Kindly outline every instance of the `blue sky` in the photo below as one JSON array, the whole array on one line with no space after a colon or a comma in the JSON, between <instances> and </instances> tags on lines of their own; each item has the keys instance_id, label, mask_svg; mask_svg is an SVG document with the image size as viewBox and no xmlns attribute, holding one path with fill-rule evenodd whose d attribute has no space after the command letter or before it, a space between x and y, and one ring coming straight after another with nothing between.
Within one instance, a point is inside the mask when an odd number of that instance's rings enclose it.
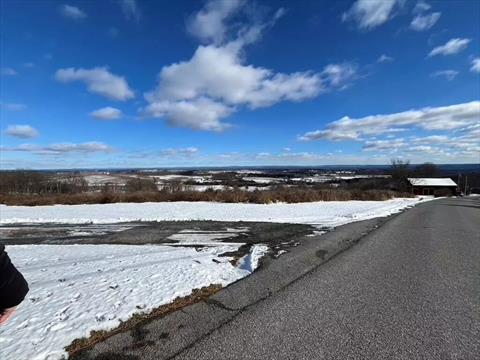
<instances>
[{"instance_id":1,"label":"blue sky","mask_svg":"<svg viewBox=\"0 0 480 360\"><path fill-rule=\"evenodd\" d=\"M415 163L430 161L441 163L480 163L480 1L421 1L383 0L331 1L158 1L8 1L1 2L1 71L0 84L1 145L0 168L60 168L269 165L386 164L393 158L408 159Z\"/></svg>"}]
</instances>

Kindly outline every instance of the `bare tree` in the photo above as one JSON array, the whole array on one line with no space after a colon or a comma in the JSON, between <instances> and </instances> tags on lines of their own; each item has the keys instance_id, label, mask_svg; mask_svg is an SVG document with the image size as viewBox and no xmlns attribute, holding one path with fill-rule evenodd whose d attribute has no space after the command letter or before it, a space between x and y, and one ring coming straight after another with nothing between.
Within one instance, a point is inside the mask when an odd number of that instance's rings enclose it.
<instances>
[{"instance_id":1,"label":"bare tree","mask_svg":"<svg viewBox=\"0 0 480 360\"><path fill-rule=\"evenodd\" d=\"M157 185L156 185L154 180L150 179L138 178L133 178L129 180L128 180L125 187L126 191L129 192L147 191L151 192L154 191L158 191Z\"/></svg>"},{"instance_id":2,"label":"bare tree","mask_svg":"<svg viewBox=\"0 0 480 360\"><path fill-rule=\"evenodd\" d=\"M401 191L406 191L408 188L408 182L407 178L411 175L410 164L410 160L392 159L391 162L391 167L390 172L394 186Z\"/></svg>"}]
</instances>

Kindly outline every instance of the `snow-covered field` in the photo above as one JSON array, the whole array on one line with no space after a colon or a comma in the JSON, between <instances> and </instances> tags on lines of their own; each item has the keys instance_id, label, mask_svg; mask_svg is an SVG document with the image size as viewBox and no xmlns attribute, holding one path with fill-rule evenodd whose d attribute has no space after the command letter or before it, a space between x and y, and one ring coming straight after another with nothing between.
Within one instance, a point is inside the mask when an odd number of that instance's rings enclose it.
<instances>
[{"instance_id":1,"label":"snow-covered field","mask_svg":"<svg viewBox=\"0 0 480 360\"><path fill-rule=\"evenodd\" d=\"M229 257L218 257L221 253L237 250L240 244L224 245L217 242L217 246L203 248L198 251L192 248L160 246L102 245L20 245L7 247L9 255L28 281L31 289L26 299L20 306L17 313L6 326L0 327L0 351L2 360L29 360L60 359L65 353L63 348L76 338L88 336L91 330L96 330L113 328L136 312L149 310L160 305L169 303L177 297L189 295L193 289L214 284L227 285L251 273L258 265L258 260L266 250L266 246L254 246L251 253L244 258L239 267L231 266Z\"/></svg>"},{"instance_id":2,"label":"snow-covered field","mask_svg":"<svg viewBox=\"0 0 480 360\"><path fill-rule=\"evenodd\" d=\"M29 207L0 205L0 224L31 223L112 223L134 221L192 220L241 221L259 221L287 223L300 223L324 226L338 226L354 221L358 221L393 214L430 198L398 198L385 201L340 201L287 204L283 203L269 204L260 204L196 202L122 203L86 205L61 205Z\"/></svg>"}]
</instances>

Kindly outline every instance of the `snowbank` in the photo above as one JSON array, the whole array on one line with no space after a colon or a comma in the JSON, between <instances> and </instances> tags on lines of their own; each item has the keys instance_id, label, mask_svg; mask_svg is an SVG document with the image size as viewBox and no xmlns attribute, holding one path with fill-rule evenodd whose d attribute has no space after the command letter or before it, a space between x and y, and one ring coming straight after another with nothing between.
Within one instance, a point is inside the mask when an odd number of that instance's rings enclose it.
<instances>
[{"instance_id":1,"label":"snowbank","mask_svg":"<svg viewBox=\"0 0 480 360\"><path fill-rule=\"evenodd\" d=\"M398 198L385 201L340 201L287 204L283 203L271 204L220 203L206 202L170 202L148 203L125 203L82 205L61 205L29 207L0 205L0 224L31 223L112 223L134 221L192 220L241 221L258 221L311 224L325 226L338 226L354 221L359 221L381 216L386 216L400 211L405 208L413 206L428 199L412 198Z\"/></svg>"},{"instance_id":2,"label":"snowbank","mask_svg":"<svg viewBox=\"0 0 480 360\"><path fill-rule=\"evenodd\" d=\"M121 320L127 320L134 312L145 311L172 301L177 297L189 295L193 289L214 284L227 285L250 274L258 265L258 260L266 250L266 246L255 246L246 260L250 266L235 267L231 265L228 257L218 257L219 254L237 249L239 245L218 245L204 248L200 251L190 248L162 246L100 245L20 245L7 247L10 257L29 282L30 292L16 314L6 326L0 327L0 344L2 359L29 360L60 359L65 353L63 349L75 339L88 336L91 330L109 329L117 326Z\"/></svg>"}]
</instances>

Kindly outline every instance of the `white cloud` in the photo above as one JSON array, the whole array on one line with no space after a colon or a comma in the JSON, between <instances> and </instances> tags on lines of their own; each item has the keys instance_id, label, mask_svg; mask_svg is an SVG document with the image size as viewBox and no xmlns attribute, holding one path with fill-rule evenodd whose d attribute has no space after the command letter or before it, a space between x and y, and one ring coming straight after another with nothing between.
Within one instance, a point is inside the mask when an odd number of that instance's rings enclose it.
<instances>
[{"instance_id":1,"label":"white cloud","mask_svg":"<svg viewBox=\"0 0 480 360\"><path fill-rule=\"evenodd\" d=\"M473 72L480 73L480 57L478 58L474 58L471 63L471 68L469 69Z\"/></svg>"},{"instance_id":2,"label":"white cloud","mask_svg":"<svg viewBox=\"0 0 480 360\"><path fill-rule=\"evenodd\" d=\"M5 109L11 111L21 111L26 109L28 107L24 104L18 103L6 103L0 102L0 106Z\"/></svg>"},{"instance_id":3,"label":"white cloud","mask_svg":"<svg viewBox=\"0 0 480 360\"><path fill-rule=\"evenodd\" d=\"M187 147L185 148L172 148L164 149L159 151L159 155L165 157L178 157L176 156L185 157L191 157L199 153L199 149L195 147Z\"/></svg>"},{"instance_id":4,"label":"white cloud","mask_svg":"<svg viewBox=\"0 0 480 360\"><path fill-rule=\"evenodd\" d=\"M120 118L122 116L122 112L119 109L111 107L106 107L94 111L90 113L90 117L91 116L99 120L112 120Z\"/></svg>"},{"instance_id":5,"label":"white cloud","mask_svg":"<svg viewBox=\"0 0 480 360\"><path fill-rule=\"evenodd\" d=\"M416 14L421 13L430 9L431 7L430 5L423 1L418 1L415 6L413 10L413 13Z\"/></svg>"},{"instance_id":6,"label":"white cloud","mask_svg":"<svg viewBox=\"0 0 480 360\"><path fill-rule=\"evenodd\" d=\"M257 18L231 24L232 18L242 13L243 0L234 1L209 1L198 13L193 16L188 25L189 31L194 31L202 40L210 43L199 46L190 60L178 62L162 68L158 76L158 85L154 90L145 94L148 105L140 110L144 116L163 118L172 126L184 127L198 130L221 131L231 126L223 120L243 108L255 109L270 106L283 101L300 102L314 97L323 92L347 88L356 77L356 66L348 63L327 65L322 72L304 71L289 73L277 73L270 69L255 66L246 63L245 50L246 46L260 39L263 32L285 14L285 9L278 9L269 20L262 22Z\"/></svg>"},{"instance_id":7,"label":"white cloud","mask_svg":"<svg viewBox=\"0 0 480 360\"><path fill-rule=\"evenodd\" d=\"M149 104L144 110L145 115L157 117L165 117L171 125L203 130L212 130L221 131L229 125L221 123L222 119L237 111L239 106L246 106L252 109L269 106L282 101L301 101L312 98L325 91L346 87L356 76L356 68L349 64L333 64L326 66L323 72L317 73L307 71L288 74L276 73L269 69L243 64L239 49L230 43L222 47L210 46L200 46L190 60L173 64L163 68L159 75L159 83L155 91L145 94Z\"/></svg>"},{"instance_id":8,"label":"white cloud","mask_svg":"<svg viewBox=\"0 0 480 360\"><path fill-rule=\"evenodd\" d=\"M45 146L41 146L32 144L23 144L19 146L15 147L4 147L2 151L19 152L29 152L38 155L58 155L74 153L86 154L93 153L110 153L114 151L114 149L108 145L104 144L103 142L91 141L92 142L78 143L58 143Z\"/></svg>"},{"instance_id":9,"label":"white cloud","mask_svg":"<svg viewBox=\"0 0 480 360\"><path fill-rule=\"evenodd\" d=\"M11 125L7 127L7 128L4 132L6 135L22 139L28 139L38 137L39 133L36 129L29 125Z\"/></svg>"},{"instance_id":10,"label":"white cloud","mask_svg":"<svg viewBox=\"0 0 480 360\"><path fill-rule=\"evenodd\" d=\"M453 133L448 133L448 135L414 136L407 139L401 138L397 139L375 140L366 141L362 150L369 152L380 152L385 155L390 155L401 156L409 158L422 159L421 161L434 161L438 159L450 162L462 158L469 162L474 161L478 161L480 150L480 140L478 132L476 134L476 129L463 129L461 135L456 135Z\"/></svg>"},{"instance_id":11,"label":"white cloud","mask_svg":"<svg viewBox=\"0 0 480 360\"><path fill-rule=\"evenodd\" d=\"M187 31L204 43L208 44L221 45L228 43L240 49L259 40L263 32L268 28L273 26L277 20L281 18L287 11L282 8L278 9L268 21L264 21L263 14L255 14L251 7L247 7L246 11L247 0L232 0L228 1L216 0L209 0L202 9L191 17L187 23Z\"/></svg>"},{"instance_id":12,"label":"white cloud","mask_svg":"<svg viewBox=\"0 0 480 360\"><path fill-rule=\"evenodd\" d=\"M396 151L401 148L405 148L407 146L407 142L402 138L397 138L399 139L385 140L380 140L366 141L363 147L364 150L369 151Z\"/></svg>"},{"instance_id":13,"label":"white cloud","mask_svg":"<svg viewBox=\"0 0 480 360\"><path fill-rule=\"evenodd\" d=\"M301 140L304 141L323 140L338 141L361 140L360 139L358 132L354 130L350 131L346 129L339 131L332 129L328 129L324 130L317 130L308 132L298 138Z\"/></svg>"},{"instance_id":14,"label":"white cloud","mask_svg":"<svg viewBox=\"0 0 480 360\"><path fill-rule=\"evenodd\" d=\"M79 8L75 6L65 4L60 6L60 13L65 17L70 18L76 20L81 20L87 17L87 15L84 11Z\"/></svg>"},{"instance_id":15,"label":"white cloud","mask_svg":"<svg viewBox=\"0 0 480 360\"><path fill-rule=\"evenodd\" d=\"M91 142L87 142L78 144L72 143L65 143L53 144L42 149L47 152L51 152L53 154L70 153L74 152L83 153L94 153L101 152L108 153L113 151L114 149L107 145L102 142L93 141Z\"/></svg>"},{"instance_id":16,"label":"white cloud","mask_svg":"<svg viewBox=\"0 0 480 360\"><path fill-rule=\"evenodd\" d=\"M227 29L226 20L242 7L244 0L217 1L211 0L206 3L206 4L200 11L193 16L188 23L187 28L190 33L205 42L210 43L212 42L218 44L224 41L226 37Z\"/></svg>"},{"instance_id":17,"label":"white cloud","mask_svg":"<svg viewBox=\"0 0 480 360\"><path fill-rule=\"evenodd\" d=\"M107 67L97 67L90 69L85 69L81 68L77 69L73 68L59 69L55 74L55 79L61 82L66 83L77 81L85 82L89 91L117 101L123 101L134 98L134 92L129 87L125 78L111 73Z\"/></svg>"},{"instance_id":18,"label":"white cloud","mask_svg":"<svg viewBox=\"0 0 480 360\"><path fill-rule=\"evenodd\" d=\"M17 75L17 71L15 69L6 67L4 67L0 69L0 74L3 76L12 76Z\"/></svg>"},{"instance_id":19,"label":"white cloud","mask_svg":"<svg viewBox=\"0 0 480 360\"><path fill-rule=\"evenodd\" d=\"M165 118L171 126L187 128L205 131L222 131L229 127L229 124L220 122L222 119L228 117L234 110L234 109L220 102L216 102L208 98L202 97L197 99L172 101L170 100L152 100L145 110L146 115L154 117Z\"/></svg>"},{"instance_id":20,"label":"white cloud","mask_svg":"<svg viewBox=\"0 0 480 360\"><path fill-rule=\"evenodd\" d=\"M450 70L443 70L437 71L432 73L431 76L436 77L444 77L449 81L451 81L455 79L455 78L459 73L458 71L448 69Z\"/></svg>"},{"instance_id":21,"label":"white cloud","mask_svg":"<svg viewBox=\"0 0 480 360\"><path fill-rule=\"evenodd\" d=\"M419 15L415 16L410 24L410 28L416 31L424 31L429 29L435 25L435 24L439 19L441 15L441 13L439 12L435 12L430 14L424 15Z\"/></svg>"},{"instance_id":22,"label":"white cloud","mask_svg":"<svg viewBox=\"0 0 480 360\"><path fill-rule=\"evenodd\" d=\"M127 19L128 20L133 20L137 22L141 19L141 12L136 1L134 0L120 0L120 3L122 11Z\"/></svg>"},{"instance_id":23,"label":"white cloud","mask_svg":"<svg viewBox=\"0 0 480 360\"><path fill-rule=\"evenodd\" d=\"M376 28L386 22L391 18L396 7L402 6L404 2L403 0L357 0L347 12L342 15L342 21L355 21L360 29L369 30Z\"/></svg>"},{"instance_id":24,"label":"white cloud","mask_svg":"<svg viewBox=\"0 0 480 360\"><path fill-rule=\"evenodd\" d=\"M244 105L254 108L269 106L281 101L299 101L316 96L322 89L322 77L334 86L343 85L352 76L353 70L349 67L329 67L323 75L306 72L288 74L274 73L267 69L241 64L239 54L228 47L200 46L190 61L174 64L163 68L159 77L159 85L155 92L146 95L150 103L146 112L154 115L158 110L176 123L185 126L204 130L208 129L219 130L223 128L219 123L220 119L229 115L235 110L235 106ZM175 110L175 114L169 114L171 110ZM185 121L181 120L186 117Z\"/></svg>"},{"instance_id":25,"label":"white cloud","mask_svg":"<svg viewBox=\"0 0 480 360\"><path fill-rule=\"evenodd\" d=\"M318 130L305 133L300 139L305 141L318 140L329 140L333 141L354 140L361 140L365 136L370 136L400 131L402 131L407 127L414 127L426 130L441 130L445 131L457 129L477 123L480 116L480 101L471 101L473 102L433 108L429 107L418 110L411 110L398 113L379 115L373 115L357 119L353 119L346 116L339 120L329 123L324 130Z\"/></svg>"},{"instance_id":26,"label":"white cloud","mask_svg":"<svg viewBox=\"0 0 480 360\"><path fill-rule=\"evenodd\" d=\"M33 68L35 67L35 63L31 62L25 62L27 63L23 63L22 66L26 68Z\"/></svg>"},{"instance_id":27,"label":"white cloud","mask_svg":"<svg viewBox=\"0 0 480 360\"><path fill-rule=\"evenodd\" d=\"M377 60L378 63L382 63L395 61L394 60L394 58L385 54L382 54Z\"/></svg>"},{"instance_id":28,"label":"white cloud","mask_svg":"<svg viewBox=\"0 0 480 360\"><path fill-rule=\"evenodd\" d=\"M449 140L449 137L445 135L429 135L431 136L420 137L416 137L412 138L412 142L418 143L420 142L425 144L440 144L444 143Z\"/></svg>"},{"instance_id":29,"label":"white cloud","mask_svg":"<svg viewBox=\"0 0 480 360\"><path fill-rule=\"evenodd\" d=\"M429 57L435 56L438 55L452 55L457 53L465 49L471 41L471 39L467 39L455 38L450 40L445 44L441 46L436 47L429 53Z\"/></svg>"},{"instance_id":30,"label":"white cloud","mask_svg":"<svg viewBox=\"0 0 480 360\"><path fill-rule=\"evenodd\" d=\"M323 87L327 90L336 89L342 89L351 85L351 81L357 77L357 69L355 65L346 63L342 64L330 64L326 66L320 75L323 83Z\"/></svg>"},{"instance_id":31,"label":"white cloud","mask_svg":"<svg viewBox=\"0 0 480 360\"><path fill-rule=\"evenodd\" d=\"M198 159L200 151L197 147L190 146L192 147L176 148L169 148L158 150L138 151L134 150L127 153L127 157L131 159L136 159L145 161L151 164L153 161L161 159L162 160L188 160L193 158Z\"/></svg>"}]
</instances>

